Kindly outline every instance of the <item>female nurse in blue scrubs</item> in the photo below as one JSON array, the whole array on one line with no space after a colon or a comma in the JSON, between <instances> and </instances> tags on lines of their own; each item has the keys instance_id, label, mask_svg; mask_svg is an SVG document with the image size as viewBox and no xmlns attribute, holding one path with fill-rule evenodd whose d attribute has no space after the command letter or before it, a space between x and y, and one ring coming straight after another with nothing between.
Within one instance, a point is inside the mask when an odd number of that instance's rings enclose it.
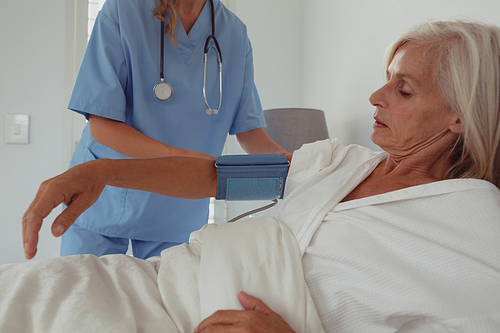
<instances>
[{"instance_id":1,"label":"female nurse in blue scrubs","mask_svg":"<svg viewBox=\"0 0 500 333\"><path fill-rule=\"evenodd\" d=\"M196 156L202 158L212 158L221 154L227 134L235 134L240 145L248 153L286 153L283 149L268 137L262 128L265 124L254 85L252 49L244 24L218 0L122 0L107 0L97 18L74 88L68 108L86 116L88 121L71 162L71 166L94 159L107 158L149 158L169 156ZM142 258L158 255L165 248L187 241L190 233L205 224L208 218L208 199L188 200L167 197L147 192L107 187L97 202L78 219L62 238L61 255L93 253L98 256L114 253L126 253L131 239L134 256ZM153 89L161 80L171 86L158 91ZM223 65L221 75L216 43L218 44ZM204 70L205 44L208 40L207 66ZM217 38L206 38L213 34Z\"/></svg>"}]
</instances>

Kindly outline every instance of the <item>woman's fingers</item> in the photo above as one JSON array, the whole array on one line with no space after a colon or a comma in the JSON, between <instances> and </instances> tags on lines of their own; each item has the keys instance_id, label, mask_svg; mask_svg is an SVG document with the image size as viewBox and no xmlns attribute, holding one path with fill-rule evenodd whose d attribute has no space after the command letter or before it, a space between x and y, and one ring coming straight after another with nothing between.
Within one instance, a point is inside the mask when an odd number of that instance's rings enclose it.
<instances>
[{"instance_id":1,"label":"woman's fingers","mask_svg":"<svg viewBox=\"0 0 500 333\"><path fill-rule=\"evenodd\" d=\"M26 258L30 259L34 257L37 251L38 235L42 225L43 219L49 215L51 211L61 203L64 197L56 193L58 193L51 184L52 180L49 180L42 183L33 201L23 216L22 221L22 226L23 244Z\"/></svg>"},{"instance_id":2,"label":"woman's fingers","mask_svg":"<svg viewBox=\"0 0 500 333\"><path fill-rule=\"evenodd\" d=\"M237 332L286 333L292 333L294 332L286 322L282 318L282 317L273 311L263 302L259 299L240 291L238 296L241 303L246 310L241 311L231 310L221 310L216 312L211 316L201 322L194 333L206 333L217 332L224 333Z\"/></svg>"},{"instance_id":3,"label":"woman's fingers","mask_svg":"<svg viewBox=\"0 0 500 333\"><path fill-rule=\"evenodd\" d=\"M241 311L233 310L219 310L201 322L196 329L194 333L221 332L230 332L229 329L241 321Z\"/></svg>"},{"instance_id":4,"label":"woman's fingers","mask_svg":"<svg viewBox=\"0 0 500 333\"><path fill-rule=\"evenodd\" d=\"M242 291L241 291L238 296L239 300L243 307L247 310L251 310L259 312L263 314L267 314L274 313L264 302L259 299L248 294Z\"/></svg>"},{"instance_id":5,"label":"woman's fingers","mask_svg":"<svg viewBox=\"0 0 500 333\"><path fill-rule=\"evenodd\" d=\"M42 183L33 201L24 215L22 221L23 242L26 259L30 259L34 257L37 251L38 235L44 219L49 215L51 211L62 203L66 204L67 208L56 218L52 226L52 232L54 236L59 237L69 228L82 213L97 201L106 183L95 167L88 163L84 163Z\"/></svg>"}]
</instances>

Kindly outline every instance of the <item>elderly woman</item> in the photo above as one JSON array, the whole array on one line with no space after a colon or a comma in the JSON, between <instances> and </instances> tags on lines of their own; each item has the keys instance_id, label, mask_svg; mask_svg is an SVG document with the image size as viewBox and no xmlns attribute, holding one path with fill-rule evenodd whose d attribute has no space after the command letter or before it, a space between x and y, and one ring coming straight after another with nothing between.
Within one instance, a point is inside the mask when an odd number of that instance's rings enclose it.
<instances>
[{"instance_id":1,"label":"elderly woman","mask_svg":"<svg viewBox=\"0 0 500 333\"><path fill-rule=\"evenodd\" d=\"M335 140L306 145L294 153L286 186L287 195L272 220L262 224L283 223L296 239L305 281L325 332L496 332L500 331L500 139L500 28L464 21L436 21L423 24L408 32L394 43L388 54L386 83L369 98L375 109L372 141L383 149L379 154L355 145L344 147ZM193 198L214 196L216 192L215 168L211 161L181 158L147 160L97 161L79 166L44 183L23 219L23 234L26 257L31 258L36 254L37 234L44 217L62 201L69 206L55 221L52 228L54 235L60 236L81 212L92 204L106 185L153 191L166 195ZM267 332L318 331L312 318L302 328L293 321L294 313L285 313L296 304L283 293L284 304L273 304L273 296L259 295L264 302L241 292L239 298L245 310L218 311L202 321L196 332ZM221 228L235 228L227 235L236 237L239 227L234 223ZM238 224L243 228L254 222L249 220ZM268 279L264 277L258 282L265 286ZM251 287L242 290L255 294Z\"/></svg>"}]
</instances>

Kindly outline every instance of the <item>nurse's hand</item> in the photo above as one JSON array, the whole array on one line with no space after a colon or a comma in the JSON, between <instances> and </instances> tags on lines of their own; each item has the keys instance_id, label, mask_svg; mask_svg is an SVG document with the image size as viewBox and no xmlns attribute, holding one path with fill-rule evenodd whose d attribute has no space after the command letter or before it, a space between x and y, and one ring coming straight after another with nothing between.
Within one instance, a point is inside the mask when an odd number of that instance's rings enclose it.
<instances>
[{"instance_id":1,"label":"nurse's hand","mask_svg":"<svg viewBox=\"0 0 500 333\"><path fill-rule=\"evenodd\" d=\"M241 311L231 310L221 310L216 312L212 315L201 322L194 332L197 333L230 332L243 332L250 333L254 332L283 333L294 333L290 326L278 314L274 312L259 299L251 296L241 291L238 296L241 303L246 310Z\"/></svg>"},{"instance_id":2,"label":"nurse's hand","mask_svg":"<svg viewBox=\"0 0 500 333\"><path fill-rule=\"evenodd\" d=\"M67 208L54 221L51 229L54 236L59 237L73 224L77 217L93 204L99 197L106 184L106 172L97 172L97 170L101 171L97 166L98 161L87 162L70 169L64 173L51 179L47 180L41 184L35 198L22 218L23 243L26 258L30 259L34 257L37 251L38 235L40 229L44 218L48 216L51 211L62 203L66 204Z\"/></svg>"}]
</instances>

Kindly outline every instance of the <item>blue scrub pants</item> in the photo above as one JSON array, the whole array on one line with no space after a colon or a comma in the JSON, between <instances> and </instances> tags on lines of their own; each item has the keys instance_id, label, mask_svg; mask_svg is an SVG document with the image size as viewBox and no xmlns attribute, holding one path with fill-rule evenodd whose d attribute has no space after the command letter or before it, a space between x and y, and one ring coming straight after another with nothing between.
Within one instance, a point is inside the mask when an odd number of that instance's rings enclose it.
<instances>
[{"instance_id":1,"label":"blue scrub pants","mask_svg":"<svg viewBox=\"0 0 500 333\"><path fill-rule=\"evenodd\" d=\"M93 254L97 256L101 256L109 254L126 254L129 244L129 239L109 237L92 232L73 224L63 235L61 241L61 250L60 255L65 256L81 254ZM182 243L166 242L152 242L136 240L130 240L132 247L134 257L145 259L155 256L159 256L162 250Z\"/></svg>"}]
</instances>

